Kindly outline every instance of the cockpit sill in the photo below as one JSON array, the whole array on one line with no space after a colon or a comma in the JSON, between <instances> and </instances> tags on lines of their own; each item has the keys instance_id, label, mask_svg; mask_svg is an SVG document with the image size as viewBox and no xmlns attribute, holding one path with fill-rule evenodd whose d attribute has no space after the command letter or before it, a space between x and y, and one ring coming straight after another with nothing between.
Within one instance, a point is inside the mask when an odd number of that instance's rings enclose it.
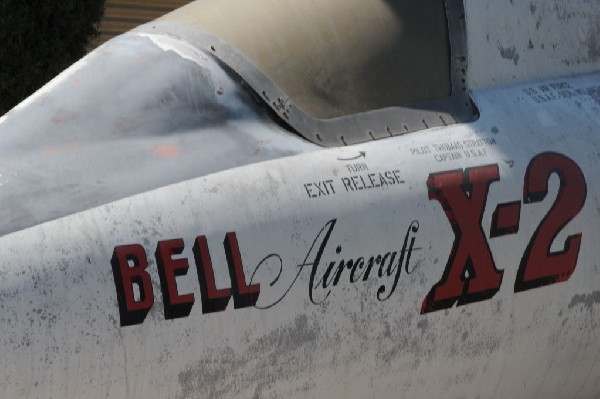
<instances>
[{"instance_id":1,"label":"cockpit sill","mask_svg":"<svg viewBox=\"0 0 600 399\"><path fill-rule=\"evenodd\" d=\"M327 147L349 145L450 124L470 122L478 118L478 111L470 98L467 83L467 49L464 5L462 1L441 1L446 11L445 17L436 22L445 26L435 28L445 33L449 51L448 70L443 66L436 67L440 75L449 74L450 94L439 97L445 88L428 88L433 97L401 104L396 103L404 97L409 98L412 94L393 94L392 89L375 92L365 92L348 101L364 102L358 105L338 104L353 96L354 92L332 100L335 107L339 106L342 111L327 110L317 107L318 112L305 110L306 105L322 104L321 93L328 93L328 87L316 87L317 80L290 84L292 88L287 90L305 90L297 86L312 87L300 93L286 92L287 80L297 79L293 74L310 60L297 59L290 49L284 54L277 54L279 61L269 61L276 63L275 71L257 55L274 44L257 40L249 45L238 37L240 31L229 32L230 28L215 27L212 21L203 21L200 10L183 8L151 23L139 27L136 32L162 34L179 38L211 54L238 77L241 84L252 91L262 105L276 115L279 124L292 130L313 143ZM364 76L346 75L340 71L339 76L334 73L327 77L336 91L343 91L343 80L353 82ZM405 84L413 88L432 83L424 82L413 83L415 76L402 76L403 82L394 81L382 76L383 87ZM347 59L348 63L372 63L379 55L367 52L362 59ZM286 38L287 32L280 32L276 35L264 35L272 41L293 39ZM376 96L393 98L389 105L378 108L372 107L386 103L379 99L371 100ZM387 54L388 62L397 62L398 54ZM377 39L388 40L387 36L380 38L374 35L372 46L377 47ZM254 28L256 35L264 33L261 29L269 29L268 22L264 28ZM235 13L228 15L230 25L234 25ZM432 60L441 60L444 56L436 55ZM369 73L378 74L375 65ZM221 36L229 36L226 41ZM424 57L422 63L430 59ZM433 81L441 78L431 77ZM257 51L253 46L261 47ZM349 113L344 113L344 106Z\"/></svg>"}]
</instances>

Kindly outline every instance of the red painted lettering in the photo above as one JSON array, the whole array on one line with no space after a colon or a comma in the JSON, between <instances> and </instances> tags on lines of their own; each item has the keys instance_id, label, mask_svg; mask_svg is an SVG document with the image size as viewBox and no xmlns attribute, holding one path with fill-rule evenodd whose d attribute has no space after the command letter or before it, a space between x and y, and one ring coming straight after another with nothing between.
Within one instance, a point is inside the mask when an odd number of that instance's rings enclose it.
<instances>
[{"instance_id":1,"label":"red painted lettering","mask_svg":"<svg viewBox=\"0 0 600 399\"><path fill-rule=\"evenodd\" d=\"M576 266L582 238L582 232L567 237L564 244L564 250L552 252L550 248L557 235L583 208L587 194L587 185L582 171L574 161L563 155L551 152L547 152L534 157L528 166L525 178L523 194L525 204L540 202L548 195L548 180L553 173L557 174L560 180L560 185L557 197L552 207L540 224L533 235L520 263L515 284L515 292L522 291L568 280L574 271Z\"/></svg>"},{"instance_id":2,"label":"red painted lettering","mask_svg":"<svg viewBox=\"0 0 600 399\"><path fill-rule=\"evenodd\" d=\"M155 254L161 285L165 318L170 319L184 317L188 316L194 303L194 293L180 295L178 291L176 277L186 275L189 267L187 258L173 259L173 255L177 255L181 254L184 248L184 240L180 238L158 242Z\"/></svg>"},{"instance_id":3,"label":"red painted lettering","mask_svg":"<svg viewBox=\"0 0 600 399\"><path fill-rule=\"evenodd\" d=\"M247 285L238 244L235 232L227 233L224 241L224 245L232 286L232 290L234 301L234 307L235 309L253 306L255 305L260 293L260 285Z\"/></svg>"},{"instance_id":4,"label":"red painted lettering","mask_svg":"<svg viewBox=\"0 0 600 399\"><path fill-rule=\"evenodd\" d=\"M198 276L198 280L200 285L202 304L202 310L203 314L223 311L227 306L231 297L231 289L217 289L215 281L214 271L207 243L206 236L197 236L193 251L196 262Z\"/></svg>"},{"instance_id":5,"label":"red painted lettering","mask_svg":"<svg viewBox=\"0 0 600 399\"><path fill-rule=\"evenodd\" d=\"M111 261L112 269L116 287L120 316L121 325L126 326L130 325L141 324L154 303L154 297L150 275L146 271L148 264L147 257L144 249L141 245L135 244L115 247ZM135 300L134 285L138 288L139 294L139 299Z\"/></svg>"},{"instance_id":6,"label":"red painted lettering","mask_svg":"<svg viewBox=\"0 0 600 399\"><path fill-rule=\"evenodd\" d=\"M462 305L491 298L499 290L504 273L496 268L490 249L481 225L490 184L499 180L498 165L488 165L480 167L444 172L430 175L427 182L430 200L434 199L440 202L455 234L455 239L452 250L441 280L433 287L423 302L421 310L421 314L451 307L456 303Z\"/></svg>"}]
</instances>

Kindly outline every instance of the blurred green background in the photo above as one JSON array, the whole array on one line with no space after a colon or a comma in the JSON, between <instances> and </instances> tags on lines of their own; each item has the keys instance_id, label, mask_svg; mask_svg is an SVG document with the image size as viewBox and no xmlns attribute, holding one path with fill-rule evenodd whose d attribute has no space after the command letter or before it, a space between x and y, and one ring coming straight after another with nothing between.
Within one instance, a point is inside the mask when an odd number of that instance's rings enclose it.
<instances>
[{"instance_id":1,"label":"blurred green background","mask_svg":"<svg viewBox=\"0 0 600 399\"><path fill-rule=\"evenodd\" d=\"M103 16L105 0L41 0L36 2L17 0L0 0L0 115L4 114L86 53L86 45L98 35L98 26Z\"/></svg>"}]
</instances>

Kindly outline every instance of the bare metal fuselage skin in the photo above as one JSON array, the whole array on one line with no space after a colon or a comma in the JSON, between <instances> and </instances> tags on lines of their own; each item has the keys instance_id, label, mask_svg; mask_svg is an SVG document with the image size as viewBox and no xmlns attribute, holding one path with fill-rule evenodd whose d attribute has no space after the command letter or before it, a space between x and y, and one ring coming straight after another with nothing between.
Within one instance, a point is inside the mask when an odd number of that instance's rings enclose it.
<instances>
[{"instance_id":1,"label":"bare metal fuselage skin","mask_svg":"<svg viewBox=\"0 0 600 399\"><path fill-rule=\"evenodd\" d=\"M471 97L479 112L479 119L342 147L323 148L285 130L251 99L235 78L194 42L143 26L99 48L0 120L0 349L3 365L0 376L3 397L36 398L281 398L565 397L592 398L600 396L600 229L600 53L597 46L600 9L593 1L517 3L470 0L465 2Z\"/></svg>"}]
</instances>

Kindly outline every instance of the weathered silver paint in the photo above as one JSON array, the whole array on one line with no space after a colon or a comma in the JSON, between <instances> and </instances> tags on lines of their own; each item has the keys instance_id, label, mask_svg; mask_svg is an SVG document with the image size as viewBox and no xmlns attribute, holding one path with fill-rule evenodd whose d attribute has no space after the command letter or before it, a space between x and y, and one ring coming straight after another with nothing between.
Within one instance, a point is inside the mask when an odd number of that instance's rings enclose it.
<instances>
[{"instance_id":1,"label":"weathered silver paint","mask_svg":"<svg viewBox=\"0 0 600 399\"><path fill-rule=\"evenodd\" d=\"M80 61L0 120L0 235L148 190L232 167L318 149L274 123L238 83L208 55L190 45L162 36L126 34L111 41Z\"/></svg>"},{"instance_id":2,"label":"weathered silver paint","mask_svg":"<svg viewBox=\"0 0 600 399\"><path fill-rule=\"evenodd\" d=\"M469 61L468 85L472 88L482 88L517 83L530 80L597 71L600 67L600 9L596 0L518 0L494 1L464 0L465 4Z\"/></svg>"},{"instance_id":3,"label":"weathered silver paint","mask_svg":"<svg viewBox=\"0 0 600 399\"><path fill-rule=\"evenodd\" d=\"M473 96L482 109L482 118L474 124L434 130L354 147L328 150L238 168L151 191L2 237L1 273L2 351L5 364L0 382L7 397L179 397L322 397L327 396L376 397L534 397L561 396L596 397L600 388L600 330L597 323L600 280L595 243L600 239L596 222L599 216L598 145L599 100L589 95L537 105L518 87L480 91ZM219 285L227 286L227 272L220 242L225 232L236 230L248 275L270 252L282 255L285 280L295 273L319 229L333 217L339 221L323 259L337 259L333 248L342 244L342 256L349 258L397 249L411 220L419 220L415 273L402 276L396 293L386 302L376 301L377 282L339 286L321 306L312 305L307 298L307 274L303 274L283 302L268 310L244 309L202 316L198 302L187 319L164 321L155 266L151 264L157 302L143 325L121 328L109 261L114 245L142 243L151 254L158 240L183 236L188 246L183 255L192 258L189 248L196 235L207 234ZM582 230L584 239L576 271L570 281L515 295L511 288L520 254L551 201L524 210L519 235L497 238L489 244L506 278L500 292L492 300L422 316L418 313L423 296L438 279L454 238L440 205L427 200L425 181L429 172L498 162L502 180L492 186L483 224L486 231L495 205L520 197L525 166L532 156L547 150L560 151L577 160L588 180L588 198L583 211L556 240ZM307 198L303 183L348 174L341 159L362 150L370 170L400 169L405 184L376 191L341 192L326 198ZM411 155L411 148L477 138L496 140L483 158L437 163L429 155ZM262 289L260 305L277 297L277 287L268 290L273 275L266 271L260 278ZM192 265L187 276L179 278L179 292L199 295ZM600 86L599 74L565 80L575 88ZM549 200L558 189L553 180Z\"/></svg>"},{"instance_id":4,"label":"weathered silver paint","mask_svg":"<svg viewBox=\"0 0 600 399\"><path fill-rule=\"evenodd\" d=\"M263 398L379 397L384 398L568 397L593 398L600 394L600 277L598 255L600 208L600 72L488 89L478 88L471 94L481 113L479 121L340 148L315 151L316 147L282 131L246 100L242 91L199 51L169 38L125 35L75 67L0 122L0 168L15 167L17 180L11 177L11 169L2 169L0 192L2 227L13 232L0 237L0 385L4 397L41 398L227 398L235 396ZM304 270L288 294L277 306L263 310L250 308L203 315L191 246L196 235L207 235L219 287L230 285L222 243L225 232L236 231L248 279L261 260L273 252L281 255L283 270L280 282L291 282L323 225L335 218L337 222L323 256L323 263L399 250L410 223L418 221L412 274L401 274L397 291L385 302L377 301L378 279L351 285L346 274L324 303L313 305L308 298L308 270ZM547 200L523 206L519 234L490 239L491 214L498 204L519 200L523 194L523 176L530 159L543 151L557 151L576 161L588 181L585 208L556 238L553 250L560 250L566 237L581 231L583 239L576 269L569 281L515 294L513 288L517 267L531 235L552 204L558 190L558 179L553 175ZM426 183L429 173L498 163L502 180L491 185L482 226L504 280L500 291L490 300L423 315L419 313L424 296L439 280L455 237L439 202L429 200ZM135 88L136 95L111 106L100 99L113 97L109 80L87 93L107 92L97 98L53 96L113 44L117 48L148 52L172 67L184 65L212 73L197 84L202 105L183 113L193 121L182 134L170 128L170 116L184 100L168 105L169 112L157 115L158 104L148 111L150 120L127 133L92 117L97 109L101 115L130 115L128 106L139 111L168 85L158 78ZM142 325L121 327L110 259L115 245L141 243L148 253L156 301ZM194 293L197 301L188 318L164 320L158 275L152 255L159 240L183 237L191 270L178 279L179 293ZM338 182L358 163L365 163L370 171L398 170L403 183L383 188L347 192ZM270 285L279 268L274 257L254 278L262 285L258 308L280 297L286 285ZM444 156L443 144L488 139L476 158ZM310 198L304 184L326 179L337 182L335 194ZM83 116L58 127L51 120L65 103L72 109L79 105ZM165 144L163 155L171 155L172 144L191 154L188 161L170 160L169 173L162 173L167 164L153 149ZM182 90L188 81L169 70L157 74ZM512 69L519 47L503 42L505 63ZM44 154L44 144L60 144L64 162ZM35 214L29 223L11 225L11 211ZM483 87L491 83L494 65L487 76L480 65L474 77ZM203 108L224 112L213 127L205 127L211 114ZM216 81L232 96L216 108L219 97ZM78 187L63 186L55 195L50 190L60 178ZM579 68L598 69L594 60L565 70L577 73ZM529 80L533 71L523 66L516 80ZM71 155L68 143L81 144L83 155ZM106 184L99 191L92 190L96 178L106 176ZM75 196L79 187L92 198L88 203ZM547 72L555 77L565 72L562 64ZM117 97L123 85L116 82L114 92ZM130 145L137 151L120 155ZM125 168L138 168L122 177ZM147 85L150 93L138 97ZM525 64L521 55L515 67Z\"/></svg>"}]
</instances>

